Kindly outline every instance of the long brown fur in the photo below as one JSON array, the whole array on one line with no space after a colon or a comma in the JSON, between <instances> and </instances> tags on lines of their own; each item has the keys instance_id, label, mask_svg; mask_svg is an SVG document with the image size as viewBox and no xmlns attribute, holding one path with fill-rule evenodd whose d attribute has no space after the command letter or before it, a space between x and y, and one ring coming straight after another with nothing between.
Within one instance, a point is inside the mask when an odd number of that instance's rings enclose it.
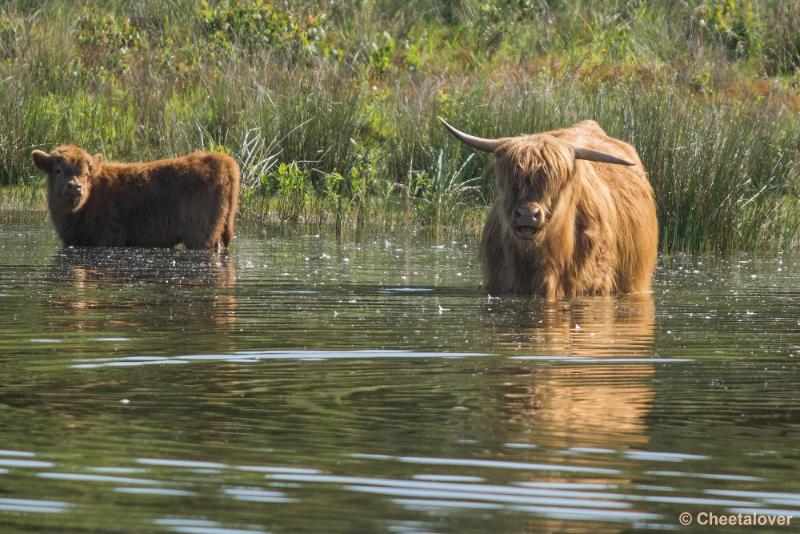
<instances>
[{"instance_id":1,"label":"long brown fur","mask_svg":"<svg viewBox=\"0 0 800 534\"><path fill-rule=\"evenodd\" d=\"M637 152L631 145L608 136L595 121L582 121L569 128L503 139L494 152L497 193L482 235L481 250L485 289L495 293L511 292L536 294L554 298L649 291L657 257L658 227L653 191ZM516 207L543 206L547 222L530 238L524 239L515 234L511 219ZM630 161L631 166L595 162L574 158L577 147L603 152Z\"/></svg>"},{"instance_id":2,"label":"long brown fur","mask_svg":"<svg viewBox=\"0 0 800 534\"><path fill-rule=\"evenodd\" d=\"M77 146L65 145L55 149L50 154L37 150L32 153L36 166L47 174L47 194L49 211L59 237L67 246L89 246L172 247L181 243L191 249L207 249L220 245L228 246L233 236L239 196L240 176L239 167L233 159L221 153L197 152L181 157L141 163L104 162L101 155L93 156Z\"/></svg>"}]
</instances>

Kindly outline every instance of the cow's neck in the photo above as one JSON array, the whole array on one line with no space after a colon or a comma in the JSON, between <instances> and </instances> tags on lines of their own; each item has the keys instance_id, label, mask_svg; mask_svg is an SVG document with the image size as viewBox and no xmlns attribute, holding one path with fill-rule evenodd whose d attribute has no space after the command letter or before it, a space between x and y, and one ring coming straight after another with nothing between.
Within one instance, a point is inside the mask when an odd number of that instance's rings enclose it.
<instances>
[{"instance_id":1,"label":"cow's neck","mask_svg":"<svg viewBox=\"0 0 800 534\"><path fill-rule=\"evenodd\" d=\"M76 211L72 211L65 209L56 202L51 201L49 204L50 215L59 237L64 241L68 243L75 241L77 237L81 234L84 223L86 206Z\"/></svg>"},{"instance_id":2,"label":"cow's neck","mask_svg":"<svg viewBox=\"0 0 800 534\"><path fill-rule=\"evenodd\" d=\"M540 245L541 253L537 254L539 262L549 263L549 267L561 272L567 265L571 264L575 249L576 204L577 190L577 185L575 181L569 181L562 189L552 207L550 218L546 226L546 232Z\"/></svg>"}]
</instances>

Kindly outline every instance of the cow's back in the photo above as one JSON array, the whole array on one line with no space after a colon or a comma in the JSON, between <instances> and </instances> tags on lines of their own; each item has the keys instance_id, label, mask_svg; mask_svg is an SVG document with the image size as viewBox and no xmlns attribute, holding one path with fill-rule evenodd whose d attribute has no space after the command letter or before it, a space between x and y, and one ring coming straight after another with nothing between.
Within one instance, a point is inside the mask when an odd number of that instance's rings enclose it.
<instances>
[{"instance_id":1,"label":"cow's back","mask_svg":"<svg viewBox=\"0 0 800 534\"><path fill-rule=\"evenodd\" d=\"M594 121L586 120L564 129L546 132L563 140L575 147L587 148L622 158L635 164L631 166L577 160L576 173L586 176L592 174L606 184L616 207L618 227L613 230L616 237L618 265L616 280L616 292L639 292L649 290L652 274L656 263L658 246L658 225L653 190L636 149L628 143L611 137ZM587 189L591 195L591 186Z\"/></svg>"},{"instance_id":2,"label":"cow's back","mask_svg":"<svg viewBox=\"0 0 800 534\"><path fill-rule=\"evenodd\" d=\"M106 164L103 169L110 197L114 199L121 225L126 228L128 246L144 246L171 247L183 242L188 248L209 248L221 241L222 234L233 202L231 198L232 166L237 168L235 179L238 180L238 168L231 158L220 154L197 152L187 156L150 162L126 164L120 163ZM238 182L235 189L238 193Z\"/></svg>"}]
</instances>

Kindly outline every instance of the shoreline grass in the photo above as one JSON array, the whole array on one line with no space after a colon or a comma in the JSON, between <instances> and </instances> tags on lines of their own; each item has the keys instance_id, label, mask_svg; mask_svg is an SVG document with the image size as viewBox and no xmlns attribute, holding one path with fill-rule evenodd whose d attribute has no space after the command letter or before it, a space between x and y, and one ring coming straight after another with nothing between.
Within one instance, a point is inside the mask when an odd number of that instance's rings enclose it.
<instances>
[{"instance_id":1,"label":"shoreline grass","mask_svg":"<svg viewBox=\"0 0 800 534\"><path fill-rule=\"evenodd\" d=\"M576 2L509 0L412 1L274 2L263 0L216 0L198 4L184 0L153 0L145 5L126 1L9 0L0 9L0 181L3 198L34 202L41 182L30 160L30 150L71 142L123 161L159 158L200 149L221 150L235 156L243 170L242 215L254 221L291 221L477 234L494 188L490 158L462 147L441 128L434 116L442 114L463 130L484 136L504 136L562 127L586 118L597 120L609 134L629 141L638 149L656 192L663 251L718 252L792 248L800 237L800 39L790 30L800 22L800 2L736 1L665 3L583 0Z\"/></svg>"}]
</instances>

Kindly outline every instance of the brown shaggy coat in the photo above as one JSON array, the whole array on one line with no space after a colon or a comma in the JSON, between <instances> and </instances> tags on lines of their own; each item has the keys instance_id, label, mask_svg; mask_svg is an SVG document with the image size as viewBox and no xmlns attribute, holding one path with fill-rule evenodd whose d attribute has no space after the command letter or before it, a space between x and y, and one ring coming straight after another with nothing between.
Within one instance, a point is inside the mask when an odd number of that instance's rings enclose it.
<instances>
[{"instance_id":1,"label":"brown shaggy coat","mask_svg":"<svg viewBox=\"0 0 800 534\"><path fill-rule=\"evenodd\" d=\"M238 207L240 176L238 165L232 158L220 153L198 152L182 157L142 163L124 163L104 162L101 155L91 155L81 148L65 144L48 154L35 149L32 154L36 166L47 174L47 194L49 210L57 232L66 246L82 246L172 247L182 242L187 248L208 249L221 244L227 246L232 239Z\"/></svg>"},{"instance_id":2,"label":"brown shaggy coat","mask_svg":"<svg viewBox=\"0 0 800 534\"><path fill-rule=\"evenodd\" d=\"M482 234L481 250L485 287L490 292L514 292L538 294L553 298L649 291L657 257L658 225L652 188L636 151L631 145L608 136L596 122L587 119L568 128L537 134L499 139L475 148L491 149L495 157L496 196Z\"/></svg>"}]
</instances>

